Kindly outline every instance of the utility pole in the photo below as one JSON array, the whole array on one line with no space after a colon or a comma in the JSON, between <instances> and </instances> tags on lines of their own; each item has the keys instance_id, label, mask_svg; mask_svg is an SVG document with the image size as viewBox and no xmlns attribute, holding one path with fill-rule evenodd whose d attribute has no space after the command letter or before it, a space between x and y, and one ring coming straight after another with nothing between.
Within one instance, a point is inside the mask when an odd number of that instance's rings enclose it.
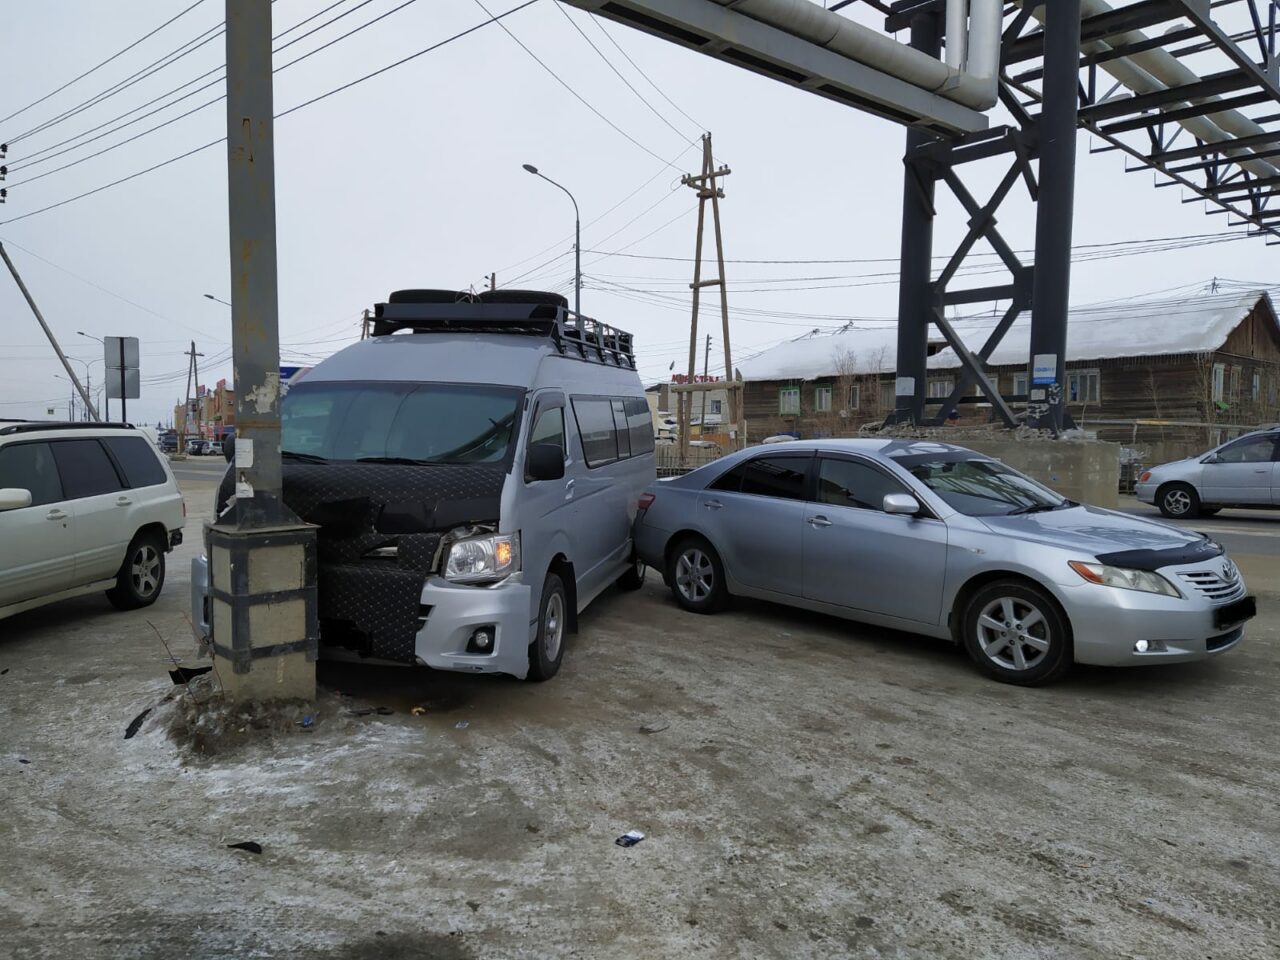
<instances>
[{"instance_id":1,"label":"utility pole","mask_svg":"<svg viewBox=\"0 0 1280 960\"><path fill-rule=\"evenodd\" d=\"M695 383L700 293L704 287L719 286L725 368L725 385L728 397L731 445L736 448L741 434L739 421L740 393L732 365L723 242L718 202L725 194L717 181L732 172L727 166L714 167L710 132L702 136L703 160L701 173L682 176L681 183L696 190L699 201L692 289L692 311L687 383L675 389L679 398L678 413L680 436L680 454L682 462L687 458L693 391L709 389L709 383ZM702 274L704 229L707 201L711 204L718 273L716 277L703 280Z\"/></svg>"},{"instance_id":2,"label":"utility pole","mask_svg":"<svg viewBox=\"0 0 1280 960\"><path fill-rule=\"evenodd\" d=\"M492 291L496 290L496 272L489 275L489 290Z\"/></svg>"},{"instance_id":3,"label":"utility pole","mask_svg":"<svg viewBox=\"0 0 1280 960\"><path fill-rule=\"evenodd\" d=\"M232 511L208 530L211 609L212 653L225 696L233 702L315 698L315 661L318 642L316 530L298 519L284 504L281 447L277 245L275 196L271 0L226 0L227 125L229 226L229 258L231 270L232 344L237 430L233 465L235 501Z\"/></svg>"},{"instance_id":4,"label":"utility pole","mask_svg":"<svg viewBox=\"0 0 1280 960\"><path fill-rule=\"evenodd\" d=\"M72 383L79 394L90 416L96 421L100 419L90 400L87 392L77 377L71 365L49 327L4 247L0 242L0 255L37 320L46 335Z\"/></svg>"},{"instance_id":5,"label":"utility pole","mask_svg":"<svg viewBox=\"0 0 1280 960\"><path fill-rule=\"evenodd\" d=\"M180 455L185 455L185 444L187 428L190 417L192 382L193 377L195 358L203 355L196 352L194 340L190 344L190 350L185 354L189 359L186 391L181 422L178 428L178 448L176 452Z\"/></svg>"},{"instance_id":6,"label":"utility pole","mask_svg":"<svg viewBox=\"0 0 1280 960\"><path fill-rule=\"evenodd\" d=\"M709 356L712 339L711 335L707 333L704 355L704 361L703 380L705 384L709 379ZM706 404L707 390L702 390L701 395L700 436L706 435Z\"/></svg>"}]
</instances>

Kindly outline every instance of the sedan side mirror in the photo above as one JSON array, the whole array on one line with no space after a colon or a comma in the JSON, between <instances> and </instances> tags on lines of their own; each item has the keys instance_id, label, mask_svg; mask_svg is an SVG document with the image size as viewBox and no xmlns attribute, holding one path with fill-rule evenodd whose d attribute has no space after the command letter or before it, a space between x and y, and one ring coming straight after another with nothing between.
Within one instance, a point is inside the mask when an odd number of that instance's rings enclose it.
<instances>
[{"instance_id":1,"label":"sedan side mirror","mask_svg":"<svg viewBox=\"0 0 1280 960\"><path fill-rule=\"evenodd\" d=\"M530 446L527 453L525 473L527 481L533 482L555 480L563 478L565 471L565 457L563 448L557 443L535 443Z\"/></svg>"},{"instance_id":2,"label":"sedan side mirror","mask_svg":"<svg viewBox=\"0 0 1280 960\"><path fill-rule=\"evenodd\" d=\"M14 510L30 506L32 502L32 497L29 490L20 488L0 488L0 511Z\"/></svg>"},{"instance_id":3,"label":"sedan side mirror","mask_svg":"<svg viewBox=\"0 0 1280 960\"><path fill-rule=\"evenodd\" d=\"M912 495L903 493L885 494L882 504L883 511L887 514L918 515L922 509L918 500Z\"/></svg>"}]
</instances>

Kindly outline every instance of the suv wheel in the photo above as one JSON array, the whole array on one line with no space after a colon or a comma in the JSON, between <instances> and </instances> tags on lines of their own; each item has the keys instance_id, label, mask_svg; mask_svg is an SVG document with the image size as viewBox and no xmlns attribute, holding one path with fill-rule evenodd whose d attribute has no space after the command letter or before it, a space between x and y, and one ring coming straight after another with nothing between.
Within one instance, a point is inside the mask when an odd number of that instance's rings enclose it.
<instances>
[{"instance_id":1,"label":"suv wheel","mask_svg":"<svg viewBox=\"0 0 1280 960\"><path fill-rule=\"evenodd\" d=\"M1157 504L1162 514L1166 517L1176 519L1190 519L1199 516L1201 510L1200 499L1194 487L1184 483L1174 483L1162 488L1157 494Z\"/></svg>"},{"instance_id":2,"label":"suv wheel","mask_svg":"<svg viewBox=\"0 0 1280 960\"><path fill-rule=\"evenodd\" d=\"M151 605L159 597L165 578L165 546L157 534L144 532L137 535L128 547L125 559L117 575L116 586L107 591L107 597L114 606L122 610L137 609Z\"/></svg>"},{"instance_id":3,"label":"suv wheel","mask_svg":"<svg viewBox=\"0 0 1280 960\"><path fill-rule=\"evenodd\" d=\"M963 642L970 657L982 672L1002 682L1031 686L1049 683L1063 675L1072 663L1072 646L1069 624L1055 602L1045 591L1031 584L1009 580L993 582L977 591L966 606L962 620Z\"/></svg>"}]
</instances>

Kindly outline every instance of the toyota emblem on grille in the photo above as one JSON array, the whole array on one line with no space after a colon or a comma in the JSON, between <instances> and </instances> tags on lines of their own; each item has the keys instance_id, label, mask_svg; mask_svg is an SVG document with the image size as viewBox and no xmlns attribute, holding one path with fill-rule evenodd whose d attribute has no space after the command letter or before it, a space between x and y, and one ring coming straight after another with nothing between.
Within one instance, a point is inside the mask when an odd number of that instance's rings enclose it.
<instances>
[{"instance_id":1,"label":"toyota emblem on grille","mask_svg":"<svg viewBox=\"0 0 1280 960\"><path fill-rule=\"evenodd\" d=\"M1236 566L1231 560L1227 559L1222 566L1222 576L1225 581L1232 581L1237 579L1238 573Z\"/></svg>"}]
</instances>

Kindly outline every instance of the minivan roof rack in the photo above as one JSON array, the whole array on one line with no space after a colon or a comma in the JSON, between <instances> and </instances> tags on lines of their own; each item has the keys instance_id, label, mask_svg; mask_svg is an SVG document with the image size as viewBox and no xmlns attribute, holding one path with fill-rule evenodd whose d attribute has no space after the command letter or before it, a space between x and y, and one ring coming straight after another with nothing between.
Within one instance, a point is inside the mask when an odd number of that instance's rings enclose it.
<instances>
[{"instance_id":1,"label":"minivan roof rack","mask_svg":"<svg viewBox=\"0 0 1280 960\"><path fill-rule=\"evenodd\" d=\"M385 303L376 303L371 334L375 337L389 336L401 330L409 330L415 333L498 333L550 338L560 354L635 370L632 335L594 319L573 313L562 295L543 291L495 290L477 294L443 290L403 290L393 292Z\"/></svg>"},{"instance_id":2,"label":"minivan roof rack","mask_svg":"<svg viewBox=\"0 0 1280 960\"><path fill-rule=\"evenodd\" d=\"M0 427L0 436L31 432L58 430L89 429L112 429L131 430L136 429L133 424L120 422L97 422L93 421L71 422L50 422L26 421Z\"/></svg>"}]
</instances>

